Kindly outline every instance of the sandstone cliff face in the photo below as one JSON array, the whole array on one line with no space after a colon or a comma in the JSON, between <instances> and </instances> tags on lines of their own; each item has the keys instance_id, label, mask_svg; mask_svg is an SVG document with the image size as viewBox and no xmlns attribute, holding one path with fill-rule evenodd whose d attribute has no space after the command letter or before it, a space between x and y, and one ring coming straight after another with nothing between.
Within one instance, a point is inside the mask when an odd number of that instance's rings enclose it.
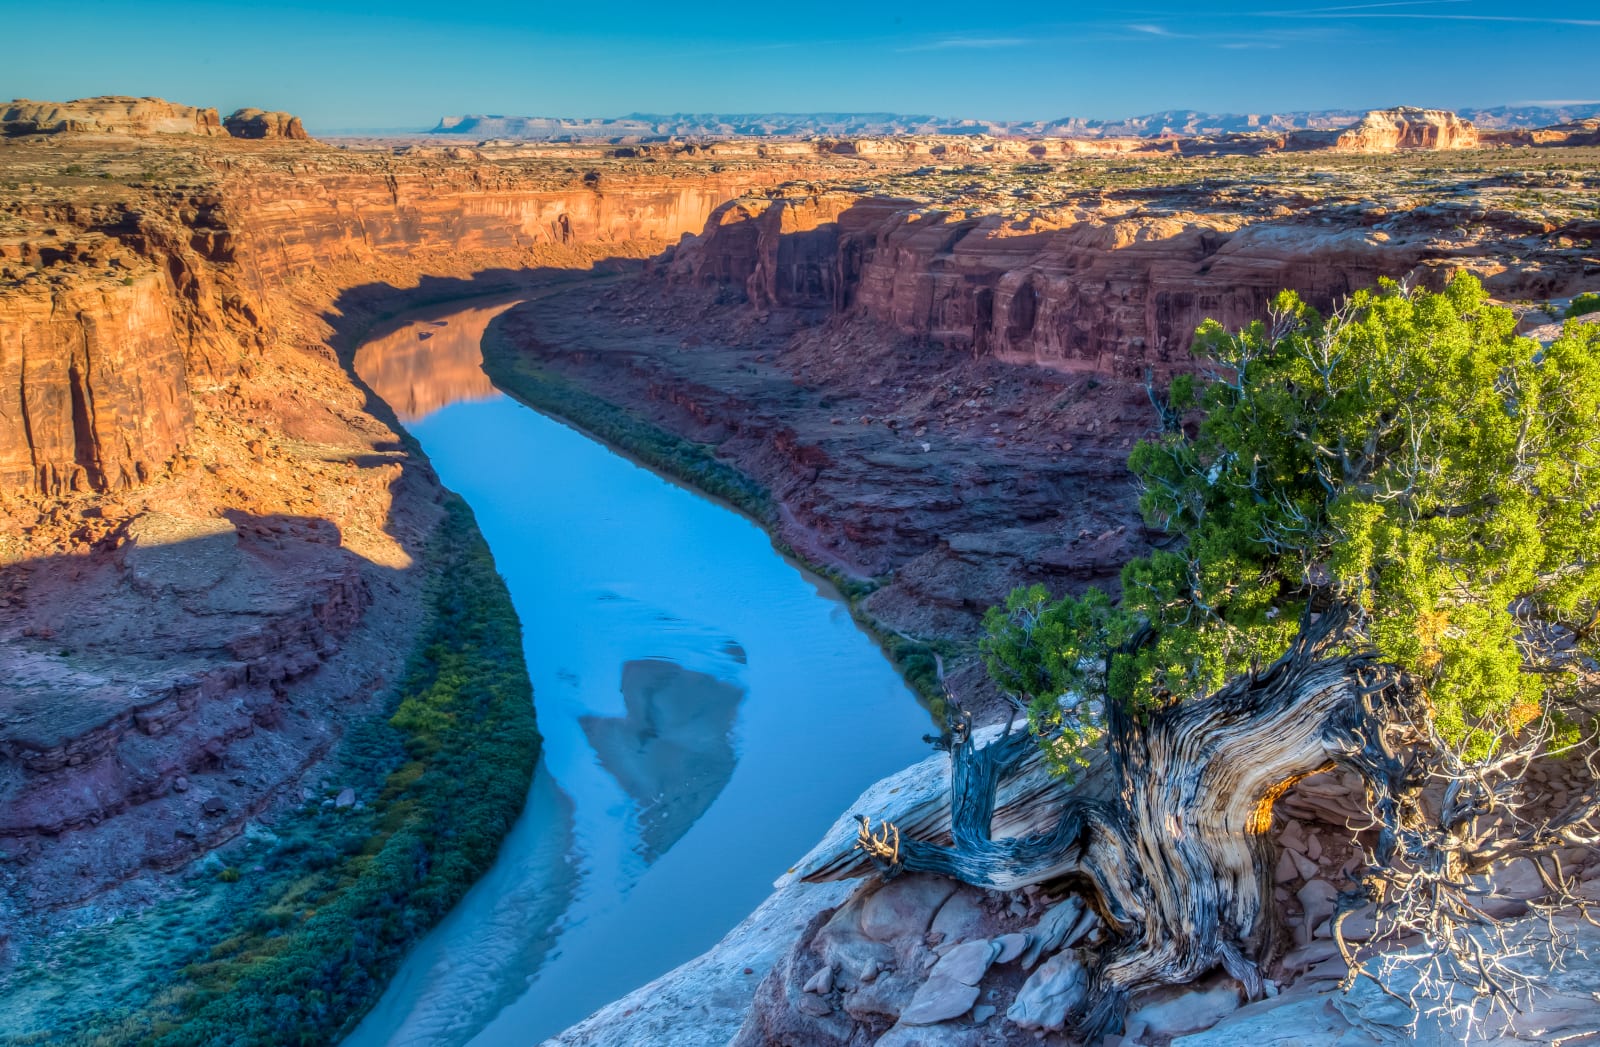
<instances>
[{"instance_id":1,"label":"sandstone cliff face","mask_svg":"<svg viewBox=\"0 0 1600 1047\"><path fill-rule=\"evenodd\" d=\"M757 308L810 307L864 314L908 336L1013 362L1030 362L1060 370L1135 375L1181 363L1195 327L1207 316L1237 326L1260 316L1276 291L1289 286L1321 305L1387 275L1402 275L1418 263L1420 253L1363 230L1331 230L1297 222L1252 223L1239 216L1118 214L1114 208L1054 215L977 215L842 194L737 201L717 211L703 238L681 247L672 266L677 278L701 286L734 282Z\"/></svg>"},{"instance_id":2,"label":"sandstone cliff face","mask_svg":"<svg viewBox=\"0 0 1600 1047\"><path fill-rule=\"evenodd\" d=\"M100 96L59 103L17 99L0 110L0 135L52 134L66 132L84 132L126 135L157 134L178 134L214 137L226 134L215 109L187 106L152 97Z\"/></svg>"},{"instance_id":3,"label":"sandstone cliff face","mask_svg":"<svg viewBox=\"0 0 1600 1047\"><path fill-rule=\"evenodd\" d=\"M282 111L265 111L254 108L242 108L235 111L223 120L223 125L230 136L246 139L277 139L308 140L309 136L298 117Z\"/></svg>"},{"instance_id":4,"label":"sandstone cliff face","mask_svg":"<svg viewBox=\"0 0 1600 1047\"><path fill-rule=\"evenodd\" d=\"M544 185L493 164L479 166L438 162L379 164L374 170L273 170L230 180L226 191L239 212L238 230L252 269L268 284L328 263L371 263L401 256L426 270L427 259L481 252L523 250L540 245L618 244L635 241L671 242L686 233L699 232L712 209L749 187L748 180L712 178L687 184L672 178L596 180L594 184Z\"/></svg>"},{"instance_id":5,"label":"sandstone cliff face","mask_svg":"<svg viewBox=\"0 0 1600 1047\"><path fill-rule=\"evenodd\" d=\"M1371 111L1354 127L1337 133L1332 145L1335 151L1366 153L1377 153L1411 149L1436 150L1471 149L1480 145L1477 127L1450 111L1407 107Z\"/></svg>"},{"instance_id":6,"label":"sandstone cliff face","mask_svg":"<svg viewBox=\"0 0 1600 1047\"><path fill-rule=\"evenodd\" d=\"M695 287L734 286L756 309L793 308L865 316L906 337L1016 363L1031 363L1062 371L1138 377L1184 365L1194 329L1208 317L1232 328L1261 318L1277 291L1292 288L1321 309L1383 277L1440 283L1456 268L1476 269L1502 297L1549 297L1547 286L1577 286L1593 266L1576 250L1557 249L1546 265L1511 268L1516 252L1547 250L1526 237L1559 239L1556 224L1506 207L1433 203L1404 210L1341 205L1318 215L1267 200L1227 203L1176 191L1169 199L1098 196L1020 212L982 213L891 198L837 191L771 195L733 201L715 211L703 235L679 245L669 266L670 279ZM1568 248L1594 224L1586 220L1569 223Z\"/></svg>"},{"instance_id":7,"label":"sandstone cliff face","mask_svg":"<svg viewBox=\"0 0 1600 1047\"><path fill-rule=\"evenodd\" d=\"M166 290L159 275L145 272L125 286L119 281L103 281L56 291L43 287L0 297L0 387L12 394L0 406L0 488L54 492L125 488L146 479L179 448L193 420L187 369L166 300Z\"/></svg>"},{"instance_id":8,"label":"sandstone cliff face","mask_svg":"<svg viewBox=\"0 0 1600 1047\"><path fill-rule=\"evenodd\" d=\"M0 493L117 490L157 474L188 437L190 387L225 380L276 335L278 319L265 303L289 284L313 284L328 297L354 284L415 280L416 274L474 257L479 267L537 265L537 249L658 250L684 234L700 231L714 207L789 168L749 168L692 179L644 173L557 176L497 163L466 164L443 158L348 157L330 150L265 158L231 151L250 147L225 140L208 160L218 176L202 189L138 193L102 182L79 191L82 200L37 204L26 198L0 203L0 220L23 231L0 237Z\"/></svg>"},{"instance_id":9,"label":"sandstone cliff face","mask_svg":"<svg viewBox=\"0 0 1600 1047\"><path fill-rule=\"evenodd\" d=\"M265 308L235 261L225 205L216 195L175 193L150 208L128 200L0 208L0 214L28 230L23 236L0 240L0 492L57 492L124 489L147 479L185 442L192 420L191 385L224 379L273 335Z\"/></svg>"},{"instance_id":10,"label":"sandstone cliff face","mask_svg":"<svg viewBox=\"0 0 1600 1047\"><path fill-rule=\"evenodd\" d=\"M1503 130L1489 132L1481 136L1486 144L1520 147L1575 147L1600 145L1600 119L1590 118L1542 128Z\"/></svg>"}]
</instances>

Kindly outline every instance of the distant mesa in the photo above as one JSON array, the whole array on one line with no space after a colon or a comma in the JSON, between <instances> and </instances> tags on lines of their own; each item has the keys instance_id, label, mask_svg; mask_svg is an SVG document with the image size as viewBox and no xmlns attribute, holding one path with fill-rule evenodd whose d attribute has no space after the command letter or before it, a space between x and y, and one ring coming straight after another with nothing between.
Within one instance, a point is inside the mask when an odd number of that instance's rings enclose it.
<instances>
[{"instance_id":1,"label":"distant mesa","mask_svg":"<svg viewBox=\"0 0 1600 1047\"><path fill-rule=\"evenodd\" d=\"M156 134L180 134L218 137L226 135L216 109L187 106L152 97L101 96L64 102L53 102L16 99L0 111L0 132L7 136L68 133L91 133L133 135Z\"/></svg>"},{"instance_id":2,"label":"distant mesa","mask_svg":"<svg viewBox=\"0 0 1600 1047\"><path fill-rule=\"evenodd\" d=\"M16 99L0 109L0 137L76 133L138 136L147 135L185 135L213 137L308 139L300 119L284 112L268 112L251 108L237 110L224 121L215 108L183 105L152 97L102 96L62 102Z\"/></svg>"},{"instance_id":3,"label":"distant mesa","mask_svg":"<svg viewBox=\"0 0 1600 1047\"><path fill-rule=\"evenodd\" d=\"M246 139L281 139L308 140L310 136L306 132L299 118L283 111L265 111L254 108L240 108L223 120L223 125L230 136Z\"/></svg>"},{"instance_id":4,"label":"distant mesa","mask_svg":"<svg viewBox=\"0 0 1600 1047\"><path fill-rule=\"evenodd\" d=\"M1358 125L1338 134L1333 147L1341 151L1374 153L1413 149L1444 150L1475 148L1481 143L1476 125L1451 111L1408 107L1368 112Z\"/></svg>"}]
</instances>

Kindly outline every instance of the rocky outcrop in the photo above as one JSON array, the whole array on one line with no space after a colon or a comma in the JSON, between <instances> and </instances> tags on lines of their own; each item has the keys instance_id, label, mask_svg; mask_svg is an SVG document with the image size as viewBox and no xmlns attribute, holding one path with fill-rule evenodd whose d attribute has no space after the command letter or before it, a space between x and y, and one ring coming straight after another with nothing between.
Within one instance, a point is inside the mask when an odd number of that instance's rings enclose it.
<instances>
[{"instance_id":1,"label":"rocky outcrop","mask_svg":"<svg viewBox=\"0 0 1600 1047\"><path fill-rule=\"evenodd\" d=\"M1369 111L1355 127L1338 132L1332 141L1331 148L1338 152L1382 153L1400 150L1447 150L1476 148L1480 144L1477 127L1450 111L1409 107Z\"/></svg>"},{"instance_id":2,"label":"rocky outcrop","mask_svg":"<svg viewBox=\"0 0 1600 1047\"><path fill-rule=\"evenodd\" d=\"M714 949L546 1043L618 1047L648 1028L650 1043L723 1044L743 1000L749 1001L733 1047L1027 1047L1039 1043L1072 1043L1063 1030L1085 993L1085 960L1105 931L1066 882L994 893L922 873L882 879L853 846L858 824L847 815L779 883L769 902ZM1338 988L1348 969L1328 929L1335 899L1371 844L1349 825L1360 824L1360 785L1353 777L1325 773L1303 780L1281 798L1268 839L1280 856L1276 901L1285 935L1264 969L1267 998L1245 1006L1239 985L1218 971L1193 985L1161 989L1132 999L1118 1045L1208 1047L1244 1043L1299 1045L1457 1043L1471 1026L1472 1001L1458 995L1457 1007L1418 1014L1365 978L1348 994ZM1493 1042L1558 1042L1594 1032L1592 994L1600 982L1582 956L1600 945L1600 934L1575 913L1556 913L1553 924L1529 908L1548 888L1525 858L1485 882L1485 909L1508 920L1515 965L1532 973L1550 961L1540 936L1554 930L1567 959L1541 993L1523 995L1521 1013L1487 1022L1479 1032L1507 1037ZM949 820L947 758L937 754L873 786L850 811L886 809L920 836L936 835ZM1038 795L1039 782L1026 773L1004 787L995 831L1014 836L1046 828L1018 814ZM1370 914L1356 913L1342 927L1358 958L1423 949L1421 942L1383 938ZM1600 897L1600 865L1592 852L1572 848L1561 865L1585 899ZM1541 769L1540 788L1573 788L1588 772L1578 764ZM836 882L808 883L800 877L828 872L861 877L845 898L831 892ZM1417 987L1418 972L1401 962L1386 978L1403 998Z\"/></svg>"},{"instance_id":3,"label":"rocky outcrop","mask_svg":"<svg viewBox=\"0 0 1600 1047\"><path fill-rule=\"evenodd\" d=\"M845 815L778 885L770 900L711 951L600 1011L546 1043L545 1047L615 1047L640 1042L747 1047L1030 1047L1038 1043L1069 1043L1062 1030L1084 991L1083 950L1092 950L1103 929L1065 884L1005 893L985 891L922 873L882 880L852 847L858 824ZM1267 999L1244 1005L1239 986L1220 972L1194 985L1160 990L1132 1000L1119 1045L1209 1047L1246 1043L1294 1045L1458 1043L1467 1027L1471 1004L1420 1016L1363 978L1349 994L1338 989L1348 970L1327 926L1333 899L1363 858L1350 825L1359 807L1359 784L1327 773L1304 780L1282 797L1270 837L1280 856L1276 899L1285 936L1265 969ZM1523 998L1523 1012L1481 1030L1508 1038L1494 1042L1556 1042L1594 1032L1592 994L1600 983L1582 957L1600 944L1600 933L1575 914L1556 914L1554 925L1528 908L1547 888L1525 859L1486 883L1485 907L1512 922L1509 940L1527 947L1517 966L1537 971L1540 935L1552 929L1564 936L1567 961L1544 992ZM873 786L850 810L892 809L894 819L937 808L933 825L917 820L919 834L932 834L949 821L947 758L937 754ZM1600 861L1575 849L1561 866L1587 899L1600 898ZM1376 931L1370 915L1355 914L1343 928L1363 960ZM837 894L838 882L807 883L798 877L827 870L861 875L847 895ZM1416 985L1416 972L1400 965L1391 978L1403 996ZM1042 828L1013 818L1003 829L1008 836ZM1033 787L1018 782L1007 787L1020 808ZM1552 770L1548 788L1572 787L1559 770ZM1385 941L1386 952L1420 947L1420 943Z\"/></svg>"},{"instance_id":4,"label":"rocky outcrop","mask_svg":"<svg viewBox=\"0 0 1600 1047\"><path fill-rule=\"evenodd\" d=\"M153 97L99 96L59 103L17 99L0 109L0 136L10 136L74 132L121 135L194 135L212 137L225 135L216 109L182 105Z\"/></svg>"},{"instance_id":5,"label":"rocky outcrop","mask_svg":"<svg viewBox=\"0 0 1600 1047\"><path fill-rule=\"evenodd\" d=\"M311 701L307 678L340 651L340 641L358 625L371 598L356 557L341 549L338 529L322 520L197 518L147 512L127 525L117 555L70 566L46 560L6 574L12 597L26 596L26 612L0 611L8 692L0 744L0 836L11 855L30 858L28 876L17 879L13 900L41 910L82 899L84 890L125 880L143 869L170 867L238 831L238 825L332 742L328 735L309 745L284 744L295 707L302 717Z\"/></svg>"},{"instance_id":6,"label":"rocky outcrop","mask_svg":"<svg viewBox=\"0 0 1600 1047\"><path fill-rule=\"evenodd\" d=\"M0 243L0 491L44 493L125 489L153 477L186 442L193 419L190 386L225 379L272 336L270 321L250 277L235 264L235 239L222 198L214 194L183 194L153 209L122 201L93 204L50 203L7 208L12 219L27 223L28 233Z\"/></svg>"},{"instance_id":7,"label":"rocky outcrop","mask_svg":"<svg viewBox=\"0 0 1600 1047\"><path fill-rule=\"evenodd\" d=\"M283 111L265 111L254 108L240 108L223 119L223 126L231 137L246 139L277 139L308 140L309 136L299 118Z\"/></svg>"},{"instance_id":8,"label":"rocky outcrop","mask_svg":"<svg viewBox=\"0 0 1600 1047\"><path fill-rule=\"evenodd\" d=\"M1273 206L1225 211L1149 208L1109 201L1012 213L986 214L842 192L767 196L730 202L714 213L703 236L679 246L669 270L672 279L698 287L733 286L755 309L793 308L867 317L904 336L1011 362L1036 364L1064 372L1129 376L1183 366L1194 329L1207 317L1235 327L1262 316L1274 295L1288 287L1322 308L1381 277L1436 280L1471 253L1445 238L1458 219L1447 209L1370 221L1347 216L1345 225ZM1535 231L1506 213L1512 235ZM1576 257L1568 279L1581 279ZM1511 273L1490 273L1508 285Z\"/></svg>"},{"instance_id":9,"label":"rocky outcrop","mask_svg":"<svg viewBox=\"0 0 1600 1047\"><path fill-rule=\"evenodd\" d=\"M40 283L0 297L0 388L9 391L9 403L0 406L0 488L48 493L126 488L150 478L184 442L193 419L188 372L161 276L144 271L137 276L103 278L60 289Z\"/></svg>"},{"instance_id":10,"label":"rocky outcrop","mask_svg":"<svg viewBox=\"0 0 1600 1047\"><path fill-rule=\"evenodd\" d=\"M1600 145L1600 118L1590 118L1540 128L1491 131L1482 136L1485 143L1500 146L1533 147L1575 147Z\"/></svg>"},{"instance_id":11,"label":"rocky outcrop","mask_svg":"<svg viewBox=\"0 0 1600 1047\"><path fill-rule=\"evenodd\" d=\"M242 107L221 120L215 108L187 106L152 97L101 96L59 103L16 99L0 110L0 136L75 133L130 135L196 135L204 137L230 136L247 139L281 139L304 140L309 138L299 118L285 112Z\"/></svg>"},{"instance_id":12,"label":"rocky outcrop","mask_svg":"<svg viewBox=\"0 0 1600 1047\"><path fill-rule=\"evenodd\" d=\"M0 217L22 231L0 237L0 493L120 490L157 474L188 438L190 386L225 380L276 334L268 290L295 284L322 298L397 270L402 283L427 270L538 266L542 249L561 253L560 261L657 251L684 234L700 231L713 208L762 181L809 169L800 162L748 165L739 170L653 173L646 164L618 165L581 173L424 157L401 159L319 150L315 166L291 155L242 156L226 141L198 157L219 173L200 188L133 195L100 179L68 201L0 200ZM258 119L292 136L297 123L261 113ZM171 157L152 142L140 163L162 164ZM126 154L89 152L105 170Z\"/></svg>"}]
</instances>

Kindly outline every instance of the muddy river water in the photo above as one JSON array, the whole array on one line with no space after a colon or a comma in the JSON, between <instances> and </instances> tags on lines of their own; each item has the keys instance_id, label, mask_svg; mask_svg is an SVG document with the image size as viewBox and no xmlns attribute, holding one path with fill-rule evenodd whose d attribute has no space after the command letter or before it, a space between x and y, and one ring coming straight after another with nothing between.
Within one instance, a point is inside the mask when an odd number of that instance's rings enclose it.
<instances>
[{"instance_id":1,"label":"muddy river water","mask_svg":"<svg viewBox=\"0 0 1600 1047\"><path fill-rule=\"evenodd\" d=\"M346 1047L393 1045L528 1047L706 949L758 905L778 877L871 782L925 755L929 719L830 586L776 554L763 530L742 516L664 479L585 436L496 392L478 367L483 326L508 305L478 301L415 314L358 351L356 369L419 440L445 484L469 502L511 592L520 619L544 747L525 810L489 873L415 950Z\"/></svg>"}]
</instances>

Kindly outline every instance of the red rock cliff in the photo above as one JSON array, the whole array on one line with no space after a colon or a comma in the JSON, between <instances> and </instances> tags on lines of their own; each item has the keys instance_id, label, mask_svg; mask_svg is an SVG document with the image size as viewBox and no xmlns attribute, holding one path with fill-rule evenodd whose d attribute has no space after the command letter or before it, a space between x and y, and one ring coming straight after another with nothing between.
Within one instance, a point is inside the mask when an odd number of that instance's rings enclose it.
<instances>
[{"instance_id":1,"label":"red rock cliff","mask_svg":"<svg viewBox=\"0 0 1600 1047\"><path fill-rule=\"evenodd\" d=\"M342 153L317 147L281 147L264 157L246 143L225 142L202 154L216 176L202 190L141 193L97 179L83 189L84 203L0 204L0 215L26 231L9 239L0 233L0 493L119 489L144 480L184 444L190 422L189 387L224 379L273 335L280 321L269 306L290 283L315 284L312 296L325 302L344 289L359 284L412 283L422 273L536 264L527 253L543 246L650 245L657 250L684 234L699 231L715 207L760 182L781 179L789 168L769 165L725 173L639 172L551 175L551 169Z\"/></svg>"},{"instance_id":2,"label":"red rock cliff","mask_svg":"<svg viewBox=\"0 0 1600 1047\"><path fill-rule=\"evenodd\" d=\"M1476 268L1506 297L1548 295L1548 282L1579 278L1566 261L1515 269L1496 257L1516 237L1551 233L1555 226L1479 204L1470 212L1435 203L1396 215L1381 207L1327 217L1261 201L1229 203L1224 211L1208 200L1175 198L1157 207L1142 199L1093 198L1032 211L982 214L842 191L741 199L717 209L704 234L678 247L668 272L671 280L703 287L733 284L757 308L823 309L869 316L905 336L1059 370L1137 376L1183 364L1194 329L1208 317L1232 328L1261 318L1275 293L1288 287L1322 307L1383 277L1440 281L1453 268ZM1469 236L1464 225L1475 219L1482 224Z\"/></svg>"}]
</instances>

